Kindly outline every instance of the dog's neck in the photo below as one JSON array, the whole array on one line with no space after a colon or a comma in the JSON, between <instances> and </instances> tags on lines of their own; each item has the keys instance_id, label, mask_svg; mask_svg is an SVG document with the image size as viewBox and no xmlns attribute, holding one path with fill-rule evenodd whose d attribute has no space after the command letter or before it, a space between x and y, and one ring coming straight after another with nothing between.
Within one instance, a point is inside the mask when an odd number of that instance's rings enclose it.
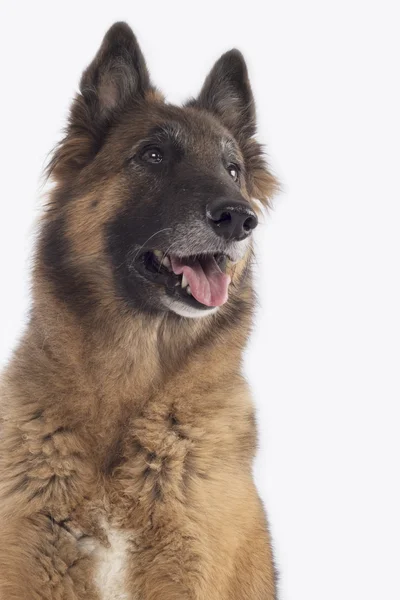
<instances>
[{"instance_id":1,"label":"dog's neck","mask_svg":"<svg viewBox=\"0 0 400 600\"><path fill-rule=\"evenodd\" d=\"M230 352L232 369L240 370L241 355L248 336L251 323L251 303L247 301L235 307L227 306L218 314L200 319L187 319L168 313L153 316L120 311L117 319L114 311L112 319L95 314L86 322L70 311L40 281L40 294L35 292L30 324L21 349L25 360L35 360L44 377L49 379L48 385L52 387L52 379L60 386L60 381L74 389L81 387L81 393L108 400L112 398L119 402L133 402L143 400L162 387L163 383L182 370L189 361L195 361L202 373L212 371L216 378L225 376L214 367L219 360L221 352ZM66 390L59 390L62 396L67 397ZM213 369L207 369L207 364L212 365ZM249 287L243 294L251 292Z\"/></svg>"}]
</instances>

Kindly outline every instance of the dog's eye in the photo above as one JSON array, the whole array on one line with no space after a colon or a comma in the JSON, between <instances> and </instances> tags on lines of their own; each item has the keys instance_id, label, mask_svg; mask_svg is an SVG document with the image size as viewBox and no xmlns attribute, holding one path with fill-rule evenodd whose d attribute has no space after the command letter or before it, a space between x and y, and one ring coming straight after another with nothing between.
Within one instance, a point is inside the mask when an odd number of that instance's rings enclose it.
<instances>
[{"instance_id":1,"label":"dog's eye","mask_svg":"<svg viewBox=\"0 0 400 600\"><path fill-rule=\"evenodd\" d=\"M228 172L230 175L234 180L234 181L238 181L239 177L239 170L238 166L234 164L230 164L227 168Z\"/></svg>"},{"instance_id":2,"label":"dog's eye","mask_svg":"<svg viewBox=\"0 0 400 600\"><path fill-rule=\"evenodd\" d=\"M161 150L159 148L155 147L152 147L144 149L140 156L141 160L145 161L145 162L153 164L157 164L161 163L163 159L163 155Z\"/></svg>"}]
</instances>

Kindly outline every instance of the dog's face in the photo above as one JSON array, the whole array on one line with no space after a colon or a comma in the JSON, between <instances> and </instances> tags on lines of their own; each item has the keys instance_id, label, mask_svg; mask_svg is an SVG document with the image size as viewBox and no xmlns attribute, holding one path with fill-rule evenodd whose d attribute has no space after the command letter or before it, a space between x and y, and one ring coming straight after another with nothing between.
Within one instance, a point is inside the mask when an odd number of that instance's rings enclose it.
<instances>
[{"instance_id":1,"label":"dog's face","mask_svg":"<svg viewBox=\"0 0 400 600\"><path fill-rule=\"evenodd\" d=\"M57 235L68 239L68 251L74 255L74 261L66 262L64 257L58 266L76 285L77 273L71 273L71 265L90 261L90 272L108 267L116 295L134 309L149 312L172 311L185 317L200 317L210 314L229 301L230 289L238 288L246 274L251 252L251 235L258 223L255 200L265 201L274 189L274 180L266 168L259 145L253 138L255 127L254 103L244 61L239 52L232 51L222 56L209 75L198 98L181 107L166 104L160 94L152 87L143 57L132 32L125 24L116 24L109 31L96 57L82 77L80 94L73 104L67 135L54 156L51 169L59 184L55 207L63 221L62 233L59 215ZM55 256L60 250L47 240L47 255L49 261L49 245Z\"/></svg>"},{"instance_id":2,"label":"dog's face","mask_svg":"<svg viewBox=\"0 0 400 600\"><path fill-rule=\"evenodd\" d=\"M246 193L244 177L244 162L238 145L233 136L214 119L194 110L154 105L148 116L128 113L123 124L116 128L115 135L125 136L129 141L121 161L122 169L119 184L125 192L121 208L107 226L108 249L114 266L117 283L131 303L152 309L171 310L183 316L204 316L225 303L228 299L232 268L247 256L251 234L257 223L257 217ZM139 118L144 129L142 135L135 135L135 122ZM115 144L110 140L110 153Z\"/></svg>"}]
</instances>

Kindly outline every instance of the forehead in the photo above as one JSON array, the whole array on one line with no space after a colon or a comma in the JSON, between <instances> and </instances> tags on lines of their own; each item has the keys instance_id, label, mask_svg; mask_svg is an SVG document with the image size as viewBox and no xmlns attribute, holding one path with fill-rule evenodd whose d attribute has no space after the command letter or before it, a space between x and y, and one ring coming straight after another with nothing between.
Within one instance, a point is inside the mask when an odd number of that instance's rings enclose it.
<instances>
[{"instance_id":1,"label":"forehead","mask_svg":"<svg viewBox=\"0 0 400 600\"><path fill-rule=\"evenodd\" d=\"M215 118L209 113L190 107L179 107L160 103L154 106L142 108L138 111L132 110L125 117L123 121L123 136L127 142L134 146L138 146L144 143L172 143L189 153L216 154L226 155L241 161L241 153L237 142L227 129Z\"/></svg>"}]
</instances>

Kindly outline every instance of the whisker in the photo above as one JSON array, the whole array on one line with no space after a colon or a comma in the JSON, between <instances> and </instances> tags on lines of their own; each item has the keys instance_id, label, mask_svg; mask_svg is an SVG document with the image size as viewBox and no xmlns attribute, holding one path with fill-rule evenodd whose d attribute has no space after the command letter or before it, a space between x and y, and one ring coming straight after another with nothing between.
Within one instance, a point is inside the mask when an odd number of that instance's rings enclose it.
<instances>
[{"instance_id":1,"label":"whisker","mask_svg":"<svg viewBox=\"0 0 400 600\"><path fill-rule=\"evenodd\" d=\"M164 253L162 257L161 261L158 271L159 273L162 265L162 262L167 255L170 249L173 245L173 243L172 242Z\"/></svg>"},{"instance_id":2,"label":"whisker","mask_svg":"<svg viewBox=\"0 0 400 600\"><path fill-rule=\"evenodd\" d=\"M153 234L141 245L132 258L132 262L134 262L140 253L141 251L151 239L163 232L166 231L172 230L171 226L167 228L165 228L158 231Z\"/></svg>"}]
</instances>

